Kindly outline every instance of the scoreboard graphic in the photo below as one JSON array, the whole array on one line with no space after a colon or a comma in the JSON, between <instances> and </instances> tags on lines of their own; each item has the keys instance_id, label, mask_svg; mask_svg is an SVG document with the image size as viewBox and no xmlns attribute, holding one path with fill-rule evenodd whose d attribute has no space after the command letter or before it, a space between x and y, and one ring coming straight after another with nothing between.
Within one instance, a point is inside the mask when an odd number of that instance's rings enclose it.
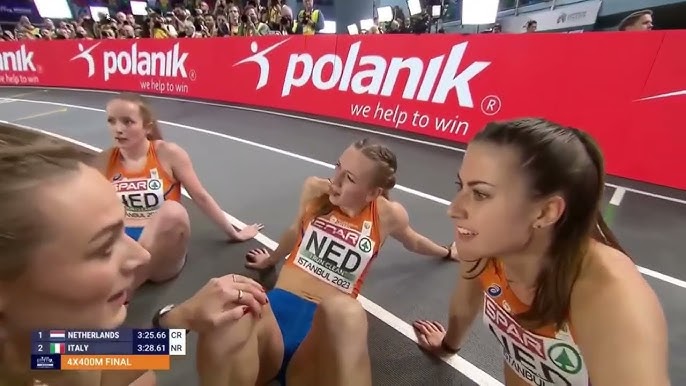
<instances>
[{"instance_id":1,"label":"scoreboard graphic","mask_svg":"<svg viewBox=\"0 0 686 386\"><path fill-rule=\"evenodd\" d=\"M180 329L127 329L105 330L70 330L55 329L34 331L32 337L31 368L35 370L170 370L171 356L186 356L186 330Z\"/></svg>"}]
</instances>

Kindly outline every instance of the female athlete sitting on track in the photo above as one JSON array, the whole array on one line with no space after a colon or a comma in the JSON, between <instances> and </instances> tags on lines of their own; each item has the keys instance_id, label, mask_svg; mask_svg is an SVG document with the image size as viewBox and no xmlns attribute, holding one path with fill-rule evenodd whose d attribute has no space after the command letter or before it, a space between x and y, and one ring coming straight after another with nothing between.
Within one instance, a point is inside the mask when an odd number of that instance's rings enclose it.
<instances>
[{"instance_id":1,"label":"female athlete sitting on track","mask_svg":"<svg viewBox=\"0 0 686 386\"><path fill-rule=\"evenodd\" d=\"M439 355L456 353L477 313L483 311L483 320L502 346L505 358L505 379L508 386L534 385L597 386L668 386L666 321L658 299L604 222L600 210L604 187L604 168L602 154L588 134L539 119L523 119L509 122L491 123L470 142L457 178L459 190L448 211L455 223L461 273L452 300L447 331L439 322L418 321L414 324L421 347Z\"/></svg>"},{"instance_id":2,"label":"female athlete sitting on track","mask_svg":"<svg viewBox=\"0 0 686 386\"><path fill-rule=\"evenodd\" d=\"M230 223L216 202L201 184L194 170L189 156L180 146L163 140L157 123L148 104L138 95L125 93L115 97L107 105L107 120L115 143L114 147L102 153L97 164L99 169L114 186L126 210L126 233L150 252L152 257L150 263L139 272L134 289L147 280L155 282L167 281L179 274L185 262L190 230L190 222L186 210L180 202L182 185L186 189L197 206L224 231L232 241L243 241L253 238L263 226L259 224L253 224L238 232Z\"/></svg>"},{"instance_id":3,"label":"female athlete sitting on track","mask_svg":"<svg viewBox=\"0 0 686 386\"><path fill-rule=\"evenodd\" d=\"M388 191L395 186L396 156L387 148L363 140L355 143L343 152L338 162L332 180L309 177L303 187L298 214L290 229L282 235L278 248L271 256L265 250L254 250L248 253L248 267L258 269L268 269L290 254L280 273L275 289L268 292L270 303L259 320L245 318L238 323L200 336L198 351L198 364L202 373L208 375L202 385L225 386L262 385L277 377L283 385L363 386L372 384L370 362L367 347L367 315L356 298L371 264L388 236L398 239L407 249L421 254L449 258L455 256L454 247L442 247L416 232L410 227L408 215L402 204L388 200ZM229 353L226 348L242 347L240 354Z\"/></svg>"},{"instance_id":4,"label":"female athlete sitting on track","mask_svg":"<svg viewBox=\"0 0 686 386\"><path fill-rule=\"evenodd\" d=\"M82 156L73 147L39 133L0 125L0 252L0 386L31 386L38 384L53 386L126 386L141 376L144 371L31 371L29 361L32 350L31 337L34 330L63 329L111 329L120 327L126 318L125 294L133 283L136 269L149 262L150 254L124 233L124 211L110 183L96 170L78 161ZM164 315L158 324L167 328L188 328L199 331L251 317L245 313L259 314L266 301L264 290L252 280L239 276L229 276L213 279L192 297Z\"/></svg>"}]
</instances>

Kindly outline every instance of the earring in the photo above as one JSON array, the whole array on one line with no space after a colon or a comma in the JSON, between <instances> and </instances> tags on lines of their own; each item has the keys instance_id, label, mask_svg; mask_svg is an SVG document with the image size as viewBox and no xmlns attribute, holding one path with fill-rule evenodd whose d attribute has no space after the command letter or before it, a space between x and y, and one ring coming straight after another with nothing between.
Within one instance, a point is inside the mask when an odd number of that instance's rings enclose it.
<instances>
[{"instance_id":1,"label":"earring","mask_svg":"<svg viewBox=\"0 0 686 386\"><path fill-rule=\"evenodd\" d=\"M533 228L534 227L536 229L540 229L542 226L539 224L534 224Z\"/></svg>"}]
</instances>

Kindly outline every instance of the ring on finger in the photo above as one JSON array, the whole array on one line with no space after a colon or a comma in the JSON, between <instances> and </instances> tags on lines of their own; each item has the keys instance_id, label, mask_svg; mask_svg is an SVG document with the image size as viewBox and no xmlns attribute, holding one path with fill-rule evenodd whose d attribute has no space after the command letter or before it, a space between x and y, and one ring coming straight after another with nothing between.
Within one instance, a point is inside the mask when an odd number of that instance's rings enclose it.
<instances>
[{"instance_id":1,"label":"ring on finger","mask_svg":"<svg viewBox=\"0 0 686 386\"><path fill-rule=\"evenodd\" d=\"M243 292L240 288L238 291L238 296L237 301L240 301L242 299L243 295Z\"/></svg>"}]
</instances>

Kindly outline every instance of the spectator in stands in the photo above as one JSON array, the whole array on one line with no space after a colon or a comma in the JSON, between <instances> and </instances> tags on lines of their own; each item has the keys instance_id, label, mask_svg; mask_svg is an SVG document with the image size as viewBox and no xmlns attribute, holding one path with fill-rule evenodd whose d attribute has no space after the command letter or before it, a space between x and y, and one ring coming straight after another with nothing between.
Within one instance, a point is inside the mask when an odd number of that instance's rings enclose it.
<instances>
[{"instance_id":1,"label":"spectator in stands","mask_svg":"<svg viewBox=\"0 0 686 386\"><path fill-rule=\"evenodd\" d=\"M151 37L157 39L166 38L170 38L171 36L168 30L165 25L165 20L160 15L156 14L151 14L150 19L150 23Z\"/></svg>"},{"instance_id":2,"label":"spectator in stands","mask_svg":"<svg viewBox=\"0 0 686 386\"><path fill-rule=\"evenodd\" d=\"M50 31L51 33L54 32L55 28L54 22L50 19L49 18L45 18L43 21L43 29Z\"/></svg>"},{"instance_id":3,"label":"spectator in stands","mask_svg":"<svg viewBox=\"0 0 686 386\"><path fill-rule=\"evenodd\" d=\"M227 10L229 5L233 5L233 1L229 0L227 3L227 0L216 0L213 15L217 16L220 14L225 14Z\"/></svg>"},{"instance_id":4,"label":"spectator in stands","mask_svg":"<svg viewBox=\"0 0 686 386\"><path fill-rule=\"evenodd\" d=\"M238 36L241 30L240 27L240 11L236 5L229 5L228 19L229 31L229 36Z\"/></svg>"},{"instance_id":5,"label":"spectator in stands","mask_svg":"<svg viewBox=\"0 0 686 386\"><path fill-rule=\"evenodd\" d=\"M205 15L204 18L204 24L206 28L207 36L208 37L216 37L217 35L217 27L215 21L214 16L210 15Z\"/></svg>"},{"instance_id":6,"label":"spectator in stands","mask_svg":"<svg viewBox=\"0 0 686 386\"><path fill-rule=\"evenodd\" d=\"M133 27L133 26L126 24L122 24L119 30L118 29L119 38L122 39L133 39L137 36L135 36L135 31Z\"/></svg>"},{"instance_id":7,"label":"spectator in stands","mask_svg":"<svg viewBox=\"0 0 686 386\"><path fill-rule=\"evenodd\" d=\"M227 17L223 14L218 14L216 19L217 31L217 37L229 37L230 35L230 29Z\"/></svg>"},{"instance_id":8,"label":"spectator in stands","mask_svg":"<svg viewBox=\"0 0 686 386\"><path fill-rule=\"evenodd\" d=\"M201 1L200 4L198 15L202 15L209 14L210 12L210 8L207 2L203 1Z\"/></svg>"},{"instance_id":9,"label":"spectator in stands","mask_svg":"<svg viewBox=\"0 0 686 386\"><path fill-rule=\"evenodd\" d=\"M117 12L115 15L115 19L118 24L121 25L126 21L126 16L124 12Z\"/></svg>"},{"instance_id":10,"label":"spectator in stands","mask_svg":"<svg viewBox=\"0 0 686 386\"><path fill-rule=\"evenodd\" d=\"M293 34L295 33L295 28L293 18L293 13L290 7L283 5L280 10L281 17L279 21L279 25L277 29L273 29L282 35Z\"/></svg>"},{"instance_id":11,"label":"spectator in stands","mask_svg":"<svg viewBox=\"0 0 686 386\"><path fill-rule=\"evenodd\" d=\"M401 33L400 26L400 22L396 19L397 20L392 20L388 25L387 30L386 28L386 33L392 34L396 34Z\"/></svg>"},{"instance_id":12,"label":"spectator in stands","mask_svg":"<svg viewBox=\"0 0 686 386\"><path fill-rule=\"evenodd\" d=\"M126 16L126 20L129 24L130 25L134 27L134 29L136 28L137 24L136 19L135 21L135 16L131 14L127 14Z\"/></svg>"},{"instance_id":13,"label":"spectator in stands","mask_svg":"<svg viewBox=\"0 0 686 386\"><path fill-rule=\"evenodd\" d=\"M76 29L75 38L78 39L92 39L88 34L86 29L82 26L78 26Z\"/></svg>"},{"instance_id":14,"label":"spectator in stands","mask_svg":"<svg viewBox=\"0 0 686 386\"><path fill-rule=\"evenodd\" d=\"M270 32L269 28L266 23L264 23L259 20L256 8L252 6L247 6L241 18L241 29L240 36L261 36L268 35Z\"/></svg>"},{"instance_id":15,"label":"spectator in stands","mask_svg":"<svg viewBox=\"0 0 686 386\"><path fill-rule=\"evenodd\" d=\"M53 36L53 32L50 30L45 28L40 30L40 34L42 39L45 40L52 40Z\"/></svg>"},{"instance_id":16,"label":"spectator in stands","mask_svg":"<svg viewBox=\"0 0 686 386\"><path fill-rule=\"evenodd\" d=\"M117 37L115 32L110 25L104 25L101 31L101 39L116 39ZM58 33L58 39L60 38Z\"/></svg>"},{"instance_id":17,"label":"spectator in stands","mask_svg":"<svg viewBox=\"0 0 686 386\"><path fill-rule=\"evenodd\" d=\"M648 31L653 29L653 14L652 10L642 10L633 13L628 16L621 21L618 27L619 31Z\"/></svg>"},{"instance_id":18,"label":"spectator in stands","mask_svg":"<svg viewBox=\"0 0 686 386\"><path fill-rule=\"evenodd\" d=\"M40 31L38 27L33 26L27 16L21 16L16 28L17 32L23 34L21 35L27 38L33 38L40 37Z\"/></svg>"},{"instance_id":19,"label":"spectator in stands","mask_svg":"<svg viewBox=\"0 0 686 386\"><path fill-rule=\"evenodd\" d=\"M281 22L282 14L281 9L283 6L281 0L271 0L267 10L266 21L271 30L276 31L281 31Z\"/></svg>"},{"instance_id":20,"label":"spectator in stands","mask_svg":"<svg viewBox=\"0 0 686 386\"><path fill-rule=\"evenodd\" d=\"M15 35L10 31L3 31L1 37L3 41L15 41L16 39Z\"/></svg>"},{"instance_id":21,"label":"spectator in stands","mask_svg":"<svg viewBox=\"0 0 686 386\"><path fill-rule=\"evenodd\" d=\"M537 21L535 20L530 20L525 24L524 28L526 29L526 33L531 33L536 32L537 28Z\"/></svg>"},{"instance_id":22,"label":"spectator in stands","mask_svg":"<svg viewBox=\"0 0 686 386\"><path fill-rule=\"evenodd\" d=\"M324 16L322 12L314 7L314 0L303 0L303 9L299 11L296 26L296 33L306 35L313 35L324 29Z\"/></svg>"}]
</instances>

